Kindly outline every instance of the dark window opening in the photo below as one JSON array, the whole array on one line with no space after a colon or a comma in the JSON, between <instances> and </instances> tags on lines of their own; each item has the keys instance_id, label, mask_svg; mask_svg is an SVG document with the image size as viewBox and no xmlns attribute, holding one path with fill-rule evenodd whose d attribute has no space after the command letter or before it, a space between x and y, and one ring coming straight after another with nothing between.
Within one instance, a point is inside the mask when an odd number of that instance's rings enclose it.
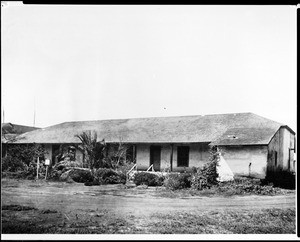
<instances>
[{"instance_id":1,"label":"dark window opening","mask_svg":"<svg viewBox=\"0 0 300 242\"><path fill-rule=\"evenodd\" d=\"M275 158L274 157L275 160L275 168L277 165L277 151L274 152Z\"/></svg>"},{"instance_id":2,"label":"dark window opening","mask_svg":"<svg viewBox=\"0 0 300 242\"><path fill-rule=\"evenodd\" d=\"M156 171L160 171L161 159L161 146L150 146L150 165L153 165L154 170Z\"/></svg>"},{"instance_id":3,"label":"dark window opening","mask_svg":"<svg viewBox=\"0 0 300 242\"><path fill-rule=\"evenodd\" d=\"M126 151L126 162L134 162L135 160L135 155L136 157L135 150L135 145L129 145L127 150Z\"/></svg>"},{"instance_id":4,"label":"dark window opening","mask_svg":"<svg viewBox=\"0 0 300 242\"><path fill-rule=\"evenodd\" d=\"M189 165L189 147L187 146L181 146L177 147L177 166L180 167L188 167Z\"/></svg>"}]
</instances>

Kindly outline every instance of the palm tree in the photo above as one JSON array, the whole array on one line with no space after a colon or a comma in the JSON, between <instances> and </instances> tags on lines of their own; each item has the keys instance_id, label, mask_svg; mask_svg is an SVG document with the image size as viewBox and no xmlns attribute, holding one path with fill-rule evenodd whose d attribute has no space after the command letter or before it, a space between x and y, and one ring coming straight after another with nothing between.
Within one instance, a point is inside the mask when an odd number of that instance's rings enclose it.
<instances>
[{"instance_id":1,"label":"palm tree","mask_svg":"<svg viewBox=\"0 0 300 242\"><path fill-rule=\"evenodd\" d=\"M74 136L80 139L82 144L82 148L84 152L87 157L88 164L90 169L93 171L94 168L98 168L101 167L102 160L104 156L104 152L106 148L106 144L104 139L100 142L97 141L97 134L94 130L93 133L90 131L86 131Z\"/></svg>"}]
</instances>

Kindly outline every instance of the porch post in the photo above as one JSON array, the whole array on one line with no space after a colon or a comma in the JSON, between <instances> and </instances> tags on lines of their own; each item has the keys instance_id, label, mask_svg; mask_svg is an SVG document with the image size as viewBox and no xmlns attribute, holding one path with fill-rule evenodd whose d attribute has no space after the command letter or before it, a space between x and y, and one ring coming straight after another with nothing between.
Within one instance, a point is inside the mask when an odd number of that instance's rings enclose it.
<instances>
[{"instance_id":1,"label":"porch post","mask_svg":"<svg viewBox=\"0 0 300 242\"><path fill-rule=\"evenodd\" d=\"M172 172L173 168L173 144L171 144L171 148L170 159L170 169Z\"/></svg>"},{"instance_id":2,"label":"porch post","mask_svg":"<svg viewBox=\"0 0 300 242\"><path fill-rule=\"evenodd\" d=\"M132 147L133 149L132 155L133 153L132 157L132 161L135 161L136 159L136 152L135 154L136 150L135 144L134 143Z\"/></svg>"}]
</instances>

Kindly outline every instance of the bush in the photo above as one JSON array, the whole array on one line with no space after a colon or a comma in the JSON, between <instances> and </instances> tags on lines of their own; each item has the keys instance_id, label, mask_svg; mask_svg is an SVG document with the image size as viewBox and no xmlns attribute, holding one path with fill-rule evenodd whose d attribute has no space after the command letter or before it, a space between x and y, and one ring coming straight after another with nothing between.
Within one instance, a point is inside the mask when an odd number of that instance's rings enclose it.
<instances>
[{"instance_id":1,"label":"bush","mask_svg":"<svg viewBox=\"0 0 300 242\"><path fill-rule=\"evenodd\" d=\"M16 144L8 146L7 151L8 156L10 156L17 160L18 160L29 166L30 162L32 162L32 160L36 159L36 158L38 154L41 158L42 157L47 153L42 145L14 145Z\"/></svg>"},{"instance_id":2,"label":"bush","mask_svg":"<svg viewBox=\"0 0 300 242\"><path fill-rule=\"evenodd\" d=\"M7 171L11 172L24 171L22 170L26 169L26 165L19 159L17 159L9 155L2 159L2 171Z\"/></svg>"},{"instance_id":3,"label":"bush","mask_svg":"<svg viewBox=\"0 0 300 242\"><path fill-rule=\"evenodd\" d=\"M146 172L137 172L134 176L134 183L137 185L141 185L156 186L161 186L163 185L164 177L157 174Z\"/></svg>"},{"instance_id":4,"label":"bush","mask_svg":"<svg viewBox=\"0 0 300 242\"><path fill-rule=\"evenodd\" d=\"M270 195L274 195L282 192L280 188L273 187L272 185L263 185L263 183L259 180L261 179L245 178L235 178L235 180L234 181L222 182L216 187L217 191L218 192L223 193L227 195L238 195L249 194Z\"/></svg>"},{"instance_id":5,"label":"bush","mask_svg":"<svg viewBox=\"0 0 300 242\"><path fill-rule=\"evenodd\" d=\"M36 177L37 167L37 163L32 161L32 162L29 163L26 173L27 177L27 179L35 179ZM43 162L40 162L39 165L39 178L44 178L45 176L46 171L46 167Z\"/></svg>"},{"instance_id":6,"label":"bush","mask_svg":"<svg viewBox=\"0 0 300 242\"><path fill-rule=\"evenodd\" d=\"M100 168L95 172L94 176L95 180L101 184L121 184L119 183L125 184L126 182L126 175L120 172L116 172L115 170L107 168Z\"/></svg>"},{"instance_id":7,"label":"bush","mask_svg":"<svg viewBox=\"0 0 300 242\"><path fill-rule=\"evenodd\" d=\"M72 169L69 174L69 175L74 181L80 183L91 182L95 179L94 178L90 170L74 169Z\"/></svg>"},{"instance_id":8,"label":"bush","mask_svg":"<svg viewBox=\"0 0 300 242\"><path fill-rule=\"evenodd\" d=\"M211 186L211 184L209 184L207 177L206 177L200 173L196 173L192 175L191 180L191 188L197 190L201 190L206 188L210 188Z\"/></svg>"},{"instance_id":9,"label":"bush","mask_svg":"<svg viewBox=\"0 0 300 242\"><path fill-rule=\"evenodd\" d=\"M59 180L59 179L63 172L62 170L58 170L53 167L49 167L48 173L48 177L46 177L50 180Z\"/></svg>"},{"instance_id":10,"label":"bush","mask_svg":"<svg viewBox=\"0 0 300 242\"><path fill-rule=\"evenodd\" d=\"M2 178L6 178L5 177L7 178L18 179L26 179L27 177L27 173L24 169L23 171L10 172L6 171L2 171L1 176Z\"/></svg>"},{"instance_id":11,"label":"bush","mask_svg":"<svg viewBox=\"0 0 300 242\"><path fill-rule=\"evenodd\" d=\"M116 170L117 171L126 175L129 170L133 167L134 163L133 162L130 162L126 163L117 167Z\"/></svg>"},{"instance_id":12,"label":"bush","mask_svg":"<svg viewBox=\"0 0 300 242\"><path fill-rule=\"evenodd\" d=\"M218 184L217 177L218 179L218 174L216 169L217 165L217 161L216 159L207 163L202 167L197 169L197 173L193 173L191 180L191 186L192 188L197 190L201 190L205 188L209 188L214 185Z\"/></svg>"},{"instance_id":13,"label":"bush","mask_svg":"<svg viewBox=\"0 0 300 242\"><path fill-rule=\"evenodd\" d=\"M172 174L168 174L164 181L164 185L167 189L174 190L180 189L187 188L191 187L191 174L189 173L170 173Z\"/></svg>"},{"instance_id":14,"label":"bush","mask_svg":"<svg viewBox=\"0 0 300 242\"><path fill-rule=\"evenodd\" d=\"M79 162L67 160L62 160L64 161L61 161L54 165L53 168L57 170L62 170L68 167L80 167L83 165Z\"/></svg>"},{"instance_id":15,"label":"bush","mask_svg":"<svg viewBox=\"0 0 300 242\"><path fill-rule=\"evenodd\" d=\"M296 184L295 175L289 171L280 169L281 170L273 171L267 171L267 173L266 177L264 181L265 183L272 182L276 188L277 187L289 189L295 189Z\"/></svg>"}]
</instances>

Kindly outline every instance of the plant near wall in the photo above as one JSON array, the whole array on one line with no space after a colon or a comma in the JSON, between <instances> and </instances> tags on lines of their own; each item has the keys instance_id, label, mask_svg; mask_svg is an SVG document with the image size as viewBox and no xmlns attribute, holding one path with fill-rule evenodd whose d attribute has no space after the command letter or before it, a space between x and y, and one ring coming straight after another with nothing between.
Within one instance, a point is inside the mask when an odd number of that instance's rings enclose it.
<instances>
[{"instance_id":1,"label":"plant near wall","mask_svg":"<svg viewBox=\"0 0 300 242\"><path fill-rule=\"evenodd\" d=\"M33 160L34 156L35 149L33 145L12 145L8 147L7 152L7 156L11 158L12 160L16 160L17 162L21 162L27 165Z\"/></svg>"},{"instance_id":2,"label":"plant near wall","mask_svg":"<svg viewBox=\"0 0 300 242\"><path fill-rule=\"evenodd\" d=\"M125 161L127 157L127 152L129 148L129 145L123 143L123 141L121 137L119 141L119 142L110 153L108 157L105 158L110 159L112 164L113 168L116 168L120 166L122 166L126 163L123 161Z\"/></svg>"},{"instance_id":3,"label":"plant near wall","mask_svg":"<svg viewBox=\"0 0 300 242\"><path fill-rule=\"evenodd\" d=\"M78 135L75 135L75 137L79 138L82 144L82 149L85 155L86 155L86 159L88 163L89 168L93 171L96 167L97 168L103 167L104 163L108 162L104 159L105 155L106 144L104 138L101 142L97 141L97 133L94 131L85 131Z\"/></svg>"},{"instance_id":4,"label":"plant near wall","mask_svg":"<svg viewBox=\"0 0 300 242\"><path fill-rule=\"evenodd\" d=\"M139 172L134 175L134 182L137 186L139 185L156 186L161 186L163 185L164 177L159 175L159 174L147 172Z\"/></svg>"},{"instance_id":5,"label":"plant near wall","mask_svg":"<svg viewBox=\"0 0 300 242\"><path fill-rule=\"evenodd\" d=\"M192 176L191 173L169 173L166 177L164 181L164 185L167 189L174 190L182 189L191 187L191 180Z\"/></svg>"},{"instance_id":6,"label":"plant near wall","mask_svg":"<svg viewBox=\"0 0 300 242\"><path fill-rule=\"evenodd\" d=\"M37 165L39 165L39 170L38 172L41 177L43 177L45 176L46 168L44 164L44 158L46 154L48 154L43 145L39 144L34 144L32 147L33 155L32 159L28 166L27 173L27 177L33 179L37 174Z\"/></svg>"},{"instance_id":7,"label":"plant near wall","mask_svg":"<svg viewBox=\"0 0 300 242\"><path fill-rule=\"evenodd\" d=\"M209 157L209 161L201 167L197 169L197 172L194 172L191 179L191 186L192 188L197 190L201 190L205 188L209 188L214 185L218 184L217 178L218 178L217 168L219 159L220 158L221 150L216 147L211 147L209 151L210 155Z\"/></svg>"},{"instance_id":8,"label":"plant near wall","mask_svg":"<svg viewBox=\"0 0 300 242\"><path fill-rule=\"evenodd\" d=\"M2 171L14 172L21 171L22 171L26 168L26 164L24 164L21 160L13 158L12 156L8 155L2 159Z\"/></svg>"},{"instance_id":9,"label":"plant near wall","mask_svg":"<svg viewBox=\"0 0 300 242\"><path fill-rule=\"evenodd\" d=\"M32 145L12 145L8 148L7 152L7 156L2 160L2 170L5 171L9 171L14 172L23 170L25 172L25 176L30 177L28 178L36 176L37 157L41 158L40 159L40 171L43 176L43 174L44 170L42 160L43 162L45 154L49 154L45 150L43 146L39 144L34 144Z\"/></svg>"}]
</instances>

